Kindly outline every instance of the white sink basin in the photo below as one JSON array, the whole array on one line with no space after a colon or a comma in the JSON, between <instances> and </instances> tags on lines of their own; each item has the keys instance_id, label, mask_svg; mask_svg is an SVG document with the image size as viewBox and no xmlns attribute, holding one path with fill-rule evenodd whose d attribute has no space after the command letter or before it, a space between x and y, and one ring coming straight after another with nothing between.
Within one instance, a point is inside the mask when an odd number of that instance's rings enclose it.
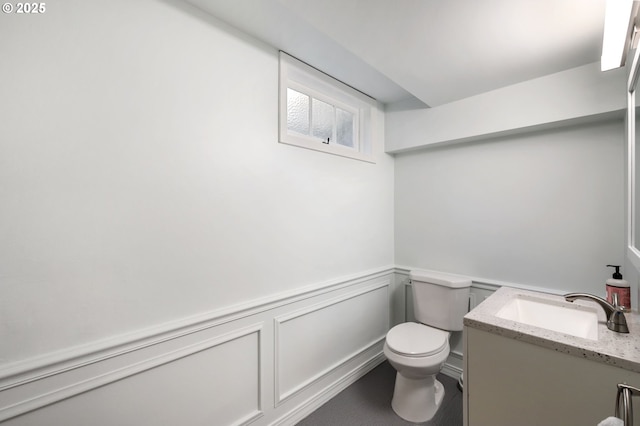
<instances>
[{"instance_id":1,"label":"white sink basin","mask_svg":"<svg viewBox=\"0 0 640 426\"><path fill-rule=\"evenodd\" d=\"M497 312L496 316L500 318L510 320L529 325L587 339L598 340L598 318L596 309L567 302L556 301L533 297L526 295L518 295L509 301Z\"/></svg>"}]
</instances>

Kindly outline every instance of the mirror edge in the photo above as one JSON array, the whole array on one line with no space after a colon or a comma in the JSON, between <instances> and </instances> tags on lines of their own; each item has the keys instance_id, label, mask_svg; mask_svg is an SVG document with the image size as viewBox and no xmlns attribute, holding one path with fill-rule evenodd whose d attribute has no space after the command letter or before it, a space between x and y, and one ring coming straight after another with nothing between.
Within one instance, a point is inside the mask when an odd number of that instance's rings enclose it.
<instances>
[{"instance_id":1,"label":"mirror edge","mask_svg":"<svg viewBox=\"0 0 640 426\"><path fill-rule=\"evenodd\" d=\"M633 55L633 60L629 72L627 84L627 104L626 127L627 151L627 228L626 233L627 257L639 272L640 270L640 250L636 247L635 236L635 230L638 225L634 218L634 213L637 208L636 203L635 189L636 183L635 179L636 175L636 159L635 106L635 95L637 82L640 75L640 49L636 49Z\"/></svg>"}]
</instances>

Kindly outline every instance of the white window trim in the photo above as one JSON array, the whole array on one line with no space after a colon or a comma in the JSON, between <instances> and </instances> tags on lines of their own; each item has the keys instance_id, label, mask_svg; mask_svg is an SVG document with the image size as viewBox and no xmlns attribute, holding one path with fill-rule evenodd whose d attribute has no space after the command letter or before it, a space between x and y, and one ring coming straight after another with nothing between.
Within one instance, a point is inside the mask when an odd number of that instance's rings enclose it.
<instances>
[{"instance_id":1,"label":"white window trim","mask_svg":"<svg viewBox=\"0 0 640 426\"><path fill-rule=\"evenodd\" d=\"M282 143L364 161L374 163L373 146L374 110L376 106L376 101L360 92L300 61L283 52L280 52L279 116L279 142ZM357 125L354 131L354 148L332 143L322 143L319 139L287 130L287 87L353 113Z\"/></svg>"}]
</instances>

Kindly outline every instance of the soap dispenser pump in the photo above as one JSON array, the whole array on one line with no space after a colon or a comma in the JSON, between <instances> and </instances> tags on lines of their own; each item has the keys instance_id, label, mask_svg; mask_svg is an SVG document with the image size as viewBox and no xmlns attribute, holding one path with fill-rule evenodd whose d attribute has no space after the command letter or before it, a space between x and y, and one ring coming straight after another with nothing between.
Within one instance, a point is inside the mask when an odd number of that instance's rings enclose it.
<instances>
[{"instance_id":1,"label":"soap dispenser pump","mask_svg":"<svg viewBox=\"0 0 640 426\"><path fill-rule=\"evenodd\" d=\"M620 272L620 265L607 265L607 267L612 267L616 269L611 278L606 281L606 287L607 301L612 304L614 303L614 294L617 295L618 304L622 309L624 311L631 311L630 288L628 281L624 280L622 275Z\"/></svg>"}]
</instances>

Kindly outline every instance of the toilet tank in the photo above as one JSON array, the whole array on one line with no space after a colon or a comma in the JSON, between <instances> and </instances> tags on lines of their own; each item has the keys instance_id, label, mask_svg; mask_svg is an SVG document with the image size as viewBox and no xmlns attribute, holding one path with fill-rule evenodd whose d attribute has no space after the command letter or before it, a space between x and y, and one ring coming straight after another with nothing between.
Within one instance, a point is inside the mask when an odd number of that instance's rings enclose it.
<instances>
[{"instance_id":1,"label":"toilet tank","mask_svg":"<svg viewBox=\"0 0 640 426\"><path fill-rule=\"evenodd\" d=\"M458 331L463 329L463 318L468 309L471 278L432 271L415 270L410 272L410 278L412 283L414 314L418 322L444 330Z\"/></svg>"}]
</instances>

